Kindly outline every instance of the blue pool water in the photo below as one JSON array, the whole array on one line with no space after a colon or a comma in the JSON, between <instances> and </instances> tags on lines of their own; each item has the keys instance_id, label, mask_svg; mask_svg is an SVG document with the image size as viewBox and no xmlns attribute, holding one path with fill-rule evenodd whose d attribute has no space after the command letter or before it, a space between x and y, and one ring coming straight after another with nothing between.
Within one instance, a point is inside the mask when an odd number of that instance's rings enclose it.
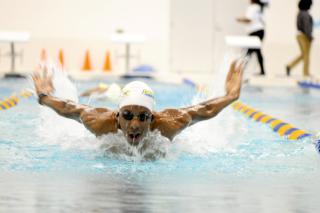
<instances>
[{"instance_id":1,"label":"blue pool water","mask_svg":"<svg viewBox=\"0 0 320 213\"><path fill-rule=\"evenodd\" d=\"M288 141L278 136L267 127L253 122L229 108L223 111L218 117L196 125L185 131L170 144L165 143L167 155L154 161L146 161L135 156L128 158L124 156L117 156L106 153L104 149L104 143L94 137L75 122L60 118L50 111L44 109L37 104L35 97L20 101L19 106L0 112L0 212L22 211L27 212L93 212L231 212L317 212L319 206L317 197L320 186L317 180L320 176L320 161L311 139L303 141ZM316 135L319 133L319 124L320 112L318 108L320 101L320 91L278 88L257 88L248 86L243 89L241 98L243 102ZM187 85L173 85L148 81L156 93L157 111L168 107L180 107L192 104L192 100L197 94L195 90ZM0 100L31 85L29 81L23 80L14 81L0 80ZM113 108L117 105L105 101L82 98L79 102L95 106ZM86 89L97 85L98 81L79 81L75 83L80 92Z\"/></svg>"}]
</instances>

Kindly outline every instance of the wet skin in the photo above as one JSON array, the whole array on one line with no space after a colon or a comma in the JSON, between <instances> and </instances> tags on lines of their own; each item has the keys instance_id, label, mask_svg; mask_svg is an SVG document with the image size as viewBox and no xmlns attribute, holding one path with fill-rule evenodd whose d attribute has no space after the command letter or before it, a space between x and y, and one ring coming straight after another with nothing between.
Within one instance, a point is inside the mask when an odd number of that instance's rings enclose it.
<instances>
[{"instance_id":1,"label":"wet skin","mask_svg":"<svg viewBox=\"0 0 320 213\"><path fill-rule=\"evenodd\" d=\"M39 103L53 109L61 116L75 120L81 123L90 131L97 136L112 133L117 133L118 130L123 131L128 143L132 145L137 145L146 137L148 132L158 130L165 137L171 140L178 134L187 127L201 121L215 117L220 111L239 98L244 65L244 61L234 61L231 65L227 76L225 85L226 95L191 106L183 108L173 109L166 109L159 112L152 111L142 106L133 105L129 106L125 106L117 110L111 110L104 108L95 108L55 97L51 95L54 90L52 82L52 77L48 72L46 67L40 69L32 75L36 91L39 97ZM128 113L133 115L132 119L125 118ZM141 115L146 113L148 116ZM141 120L141 116L145 118Z\"/></svg>"},{"instance_id":2,"label":"wet skin","mask_svg":"<svg viewBox=\"0 0 320 213\"><path fill-rule=\"evenodd\" d=\"M129 144L134 145L138 145L141 140L145 137L147 133L150 129L150 125L153 118L150 110L142 106L138 106L135 105L131 106L125 106L121 108L117 114L117 118L119 126L119 127L123 132ZM125 116L125 112L130 114L134 116L133 117L129 119Z\"/></svg>"}]
</instances>

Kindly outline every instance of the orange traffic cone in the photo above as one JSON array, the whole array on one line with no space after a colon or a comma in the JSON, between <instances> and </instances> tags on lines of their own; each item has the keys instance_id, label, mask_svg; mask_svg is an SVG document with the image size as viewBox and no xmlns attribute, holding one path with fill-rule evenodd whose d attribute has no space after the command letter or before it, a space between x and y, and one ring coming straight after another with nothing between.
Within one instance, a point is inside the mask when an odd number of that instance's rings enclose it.
<instances>
[{"instance_id":1,"label":"orange traffic cone","mask_svg":"<svg viewBox=\"0 0 320 213\"><path fill-rule=\"evenodd\" d=\"M59 51L58 59L60 64L63 69L65 64L65 63L63 50L61 48Z\"/></svg>"},{"instance_id":2,"label":"orange traffic cone","mask_svg":"<svg viewBox=\"0 0 320 213\"><path fill-rule=\"evenodd\" d=\"M91 63L90 54L88 49L86 52L86 53L82 69L84 71L90 71L92 70Z\"/></svg>"},{"instance_id":3,"label":"orange traffic cone","mask_svg":"<svg viewBox=\"0 0 320 213\"><path fill-rule=\"evenodd\" d=\"M43 48L41 51L40 56L40 61L43 62L47 61L48 57L46 50L46 49Z\"/></svg>"},{"instance_id":4,"label":"orange traffic cone","mask_svg":"<svg viewBox=\"0 0 320 213\"><path fill-rule=\"evenodd\" d=\"M105 60L103 68L104 73L105 72L110 72L112 68L111 65L110 55L109 50L106 54Z\"/></svg>"}]
</instances>

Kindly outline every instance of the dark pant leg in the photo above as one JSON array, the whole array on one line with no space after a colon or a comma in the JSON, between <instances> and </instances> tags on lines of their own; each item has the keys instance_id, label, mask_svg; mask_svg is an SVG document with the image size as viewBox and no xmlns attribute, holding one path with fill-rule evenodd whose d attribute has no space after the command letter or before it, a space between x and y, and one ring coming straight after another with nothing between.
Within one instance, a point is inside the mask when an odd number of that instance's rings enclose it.
<instances>
[{"instance_id":1,"label":"dark pant leg","mask_svg":"<svg viewBox=\"0 0 320 213\"><path fill-rule=\"evenodd\" d=\"M249 56L253 55L252 54L252 53L256 53L258 60L260 68L260 74L264 75L265 74L263 60L263 56L261 50L262 49L248 49L247 54ZM261 41L263 41L264 35L264 30L259 30L261 31L257 31L249 34L251 36L258 36Z\"/></svg>"}]
</instances>

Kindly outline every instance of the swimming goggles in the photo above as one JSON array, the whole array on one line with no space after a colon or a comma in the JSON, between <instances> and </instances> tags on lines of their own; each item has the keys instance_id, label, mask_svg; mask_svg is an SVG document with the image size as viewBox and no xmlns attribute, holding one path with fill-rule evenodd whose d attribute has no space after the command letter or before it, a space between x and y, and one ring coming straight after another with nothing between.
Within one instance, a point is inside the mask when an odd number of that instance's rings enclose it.
<instances>
[{"instance_id":1,"label":"swimming goggles","mask_svg":"<svg viewBox=\"0 0 320 213\"><path fill-rule=\"evenodd\" d=\"M126 110L122 112L121 115L124 119L129 121L133 119L135 116L131 111L127 110ZM147 120L152 116L148 115L150 114L146 112L144 112L140 113L140 114L136 116L139 120L139 121L143 122Z\"/></svg>"}]
</instances>

